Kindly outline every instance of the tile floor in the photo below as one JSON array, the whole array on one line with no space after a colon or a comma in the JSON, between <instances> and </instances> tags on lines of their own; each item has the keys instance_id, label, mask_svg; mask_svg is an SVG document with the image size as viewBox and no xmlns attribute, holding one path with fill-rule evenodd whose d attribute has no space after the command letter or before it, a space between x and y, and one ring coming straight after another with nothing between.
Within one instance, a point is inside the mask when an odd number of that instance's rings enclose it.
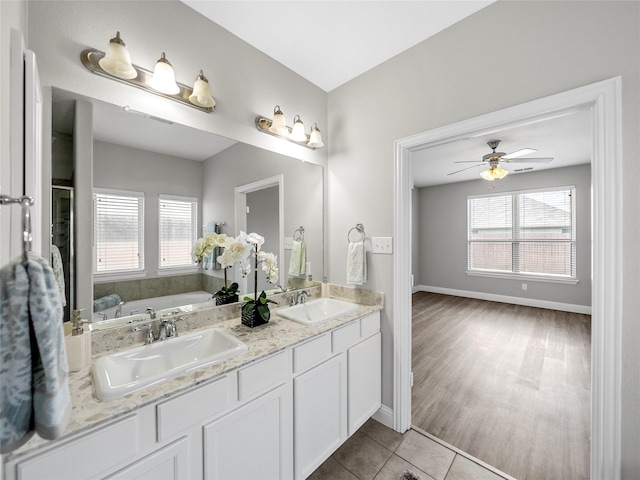
<instances>
[{"instance_id":1,"label":"tile floor","mask_svg":"<svg viewBox=\"0 0 640 480\"><path fill-rule=\"evenodd\" d=\"M399 480L404 473L408 471L423 480L502 480L502 477L413 429L401 434L373 420L369 420L308 478L311 480ZM410 475L406 475L402 478L416 479Z\"/></svg>"}]
</instances>

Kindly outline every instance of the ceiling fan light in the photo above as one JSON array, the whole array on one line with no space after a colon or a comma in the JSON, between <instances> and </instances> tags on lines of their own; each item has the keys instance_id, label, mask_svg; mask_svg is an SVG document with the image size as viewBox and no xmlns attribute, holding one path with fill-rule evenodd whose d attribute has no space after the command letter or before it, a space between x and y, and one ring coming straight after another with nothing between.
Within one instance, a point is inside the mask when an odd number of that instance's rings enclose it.
<instances>
[{"instance_id":1,"label":"ceiling fan light","mask_svg":"<svg viewBox=\"0 0 640 480\"><path fill-rule=\"evenodd\" d=\"M116 36L110 40L105 56L98 61L98 63L103 70L112 75L122 79L132 79L137 77L138 73L132 65L131 63L130 56L125 44L120 37L120 32L117 32Z\"/></svg>"},{"instance_id":2,"label":"ceiling fan light","mask_svg":"<svg viewBox=\"0 0 640 480\"><path fill-rule=\"evenodd\" d=\"M285 117L283 113L277 104L274 108L274 112L272 121L269 131L276 134L281 136L288 137L289 135L289 131L286 125Z\"/></svg>"},{"instance_id":3,"label":"ceiling fan light","mask_svg":"<svg viewBox=\"0 0 640 480\"><path fill-rule=\"evenodd\" d=\"M298 142L307 142L307 137L304 130L304 125L299 115L294 116L294 122L291 134L291 139Z\"/></svg>"},{"instance_id":4,"label":"ceiling fan light","mask_svg":"<svg viewBox=\"0 0 640 480\"><path fill-rule=\"evenodd\" d=\"M495 167L492 171L492 173L495 179L503 179L509 172L506 170L500 167Z\"/></svg>"},{"instance_id":5,"label":"ceiling fan light","mask_svg":"<svg viewBox=\"0 0 640 480\"><path fill-rule=\"evenodd\" d=\"M492 181L496 179L493 174L493 169L488 169L480 173L480 175L483 179L488 181Z\"/></svg>"},{"instance_id":6,"label":"ceiling fan light","mask_svg":"<svg viewBox=\"0 0 640 480\"><path fill-rule=\"evenodd\" d=\"M175 75L172 67L170 63L166 58L164 51L154 67L153 76L149 82L149 86L158 92L170 95L174 95L179 93L180 89L175 80Z\"/></svg>"}]
</instances>

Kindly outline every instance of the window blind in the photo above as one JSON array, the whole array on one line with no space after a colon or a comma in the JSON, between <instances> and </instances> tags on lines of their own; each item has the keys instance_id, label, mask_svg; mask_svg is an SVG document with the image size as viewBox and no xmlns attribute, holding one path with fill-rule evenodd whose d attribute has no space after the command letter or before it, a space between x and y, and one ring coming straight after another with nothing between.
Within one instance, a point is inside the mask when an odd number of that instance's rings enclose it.
<instances>
[{"instance_id":1,"label":"window blind","mask_svg":"<svg viewBox=\"0 0 640 480\"><path fill-rule=\"evenodd\" d=\"M518 192L502 195L468 197L468 269L473 270L559 276L576 278L575 187L562 187L548 190Z\"/></svg>"},{"instance_id":2,"label":"window blind","mask_svg":"<svg viewBox=\"0 0 640 480\"><path fill-rule=\"evenodd\" d=\"M159 267L168 267L191 266L194 264L191 254L197 235L197 198L179 199L175 197L160 196L159 203L159 237L160 241L159 250Z\"/></svg>"},{"instance_id":3,"label":"window blind","mask_svg":"<svg viewBox=\"0 0 640 480\"><path fill-rule=\"evenodd\" d=\"M144 195L138 192L116 193L103 191L94 193L95 244L94 265L94 271L98 273L117 272L142 270L144 266Z\"/></svg>"}]
</instances>

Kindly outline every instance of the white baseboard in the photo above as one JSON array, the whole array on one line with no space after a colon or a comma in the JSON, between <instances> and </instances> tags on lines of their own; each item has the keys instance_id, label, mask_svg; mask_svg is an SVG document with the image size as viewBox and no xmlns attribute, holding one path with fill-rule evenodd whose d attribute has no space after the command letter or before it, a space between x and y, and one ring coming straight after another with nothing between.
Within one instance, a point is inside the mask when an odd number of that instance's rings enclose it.
<instances>
[{"instance_id":1,"label":"white baseboard","mask_svg":"<svg viewBox=\"0 0 640 480\"><path fill-rule=\"evenodd\" d=\"M431 286L419 285L413 287L413 293L420 291L450 295L513 304L541 308L591 315L591 306L578 305L565 303L528 298L518 297L487 293L461 290Z\"/></svg>"},{"instance_id":2,"label":"white baseboard","mask_svg":"<svg viewBox=\"0 0 640 480\"><path fill-rule=\"evenodd\" d=\"M385 405L381 405L377 412L372 416L373 419L381 423L389 428L394 429L394 425L393 410Z\"/></svg>"}]
</instances>

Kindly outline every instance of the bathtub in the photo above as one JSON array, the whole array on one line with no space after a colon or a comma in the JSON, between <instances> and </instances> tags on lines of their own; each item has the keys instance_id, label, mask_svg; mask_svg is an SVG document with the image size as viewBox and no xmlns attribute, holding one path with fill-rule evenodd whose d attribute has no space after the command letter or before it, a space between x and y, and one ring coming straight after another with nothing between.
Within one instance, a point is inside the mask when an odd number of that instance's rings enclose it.
<instances>
[{"instance_id":1,"label":"bathtub","mask_svg":"<svg viewBox=\"0 0 640 480\"><path fill-rule=\"evenodd\" d=\"M188 312L193 310L193 306L205 302L211 301L215 304L212 300L212 294L204 291L195 291L186 293L150 298L139 300L126 302L122 305L121 318L115 318L115 315L117 307L112 307L93 313L92 317L91 330L106 328L119 324L130 323L137 320L150 319L146 312L146 308L152 308L156 311L175 309L180 312Z\"/></svg>"}]
</instances>

